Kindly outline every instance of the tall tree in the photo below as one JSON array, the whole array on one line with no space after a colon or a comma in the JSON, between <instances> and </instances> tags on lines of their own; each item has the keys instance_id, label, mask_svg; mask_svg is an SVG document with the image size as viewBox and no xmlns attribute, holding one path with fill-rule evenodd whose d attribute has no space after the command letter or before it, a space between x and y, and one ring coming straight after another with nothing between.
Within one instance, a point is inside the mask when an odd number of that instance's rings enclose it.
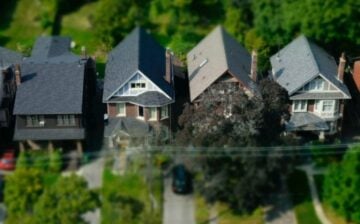
<instances>
[{"instance_id":1,"label":"tall tree","mask_svg":"<svg viewBox=\"0 0 360 224\"><path fill-rule=\"evenodd\" d=\"M325 177L324 186L324 196L325 202L329 204L337 212L341 215L345 217L347 221L356 223L360 223L360 153L359 155L360 146L356 146L349 149L345 155L342 162L339 164L335 164L331 166L329 171Z\"/></svg>"},{"instance_id":2,"label":"tall tree","mask_svg":"<svg viewBox=\"0 0 360 224\"><path fill-rule=\"evenodd\" d=\"M261 203L261 199L268 189L274 187L280 175L280 169L284 175L289 161L277 150L264 150L253 149L249 147L276 144L280 143L280 134L283 130L282 121L288 114L287 108L288 98L287 93L272 80L265 80L260 83L257 93L250 97L236 85L228 83L219 83L212 86L205 92L201 96L199 104L195 107L191 105L187 105L179 119L179 123L182 128L177 134L177 140L179 144L186 145L191 144L195 146L205 147L203 154L210 154L206 157L202 157L197 167L201 170L200 181L200 191L210 203L220 200L228 203L235 208L241 211L249 211L257 207ZM215 149L217 156L213 157L210 149Z\"/></svg>"}]
</instances>

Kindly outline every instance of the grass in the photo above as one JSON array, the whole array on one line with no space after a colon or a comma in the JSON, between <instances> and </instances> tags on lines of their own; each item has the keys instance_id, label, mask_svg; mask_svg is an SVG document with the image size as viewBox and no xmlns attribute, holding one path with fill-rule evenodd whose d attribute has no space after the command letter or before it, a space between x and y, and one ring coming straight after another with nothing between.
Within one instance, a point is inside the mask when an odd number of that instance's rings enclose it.
<instances>
[{"instance_id":1,"label":"grass","mask_svg":"<svg viewBox=\"0 0 360 224\"><path fill-rule=\"evenodd\" d=\"M103 200L101 211L102 223L127 223L131 224L144 223L144 222L160 224L162 215L162 188L161 190L162 185L160 179L154 178L153 185L152 184L153 194L157 202L158 208L152 208L152 203L151 203L148 185L145 180L143 175L137 172L128 172L121 176L113 175L109 169L105 169L103 176L103 187L101 191L102 192Z\"/></svg>"},{"instance_id":2,"label":"grass","mask_svg":"<svg viewBox=\"0 0 360 224\"><path fill-rule=\"evenodd\" d=\"M239 214L235 213L224 203L217 202L215 206L218 213L218 224L231 224L235 223L248 224L260 224L264 223L263 217L264 217L263 211L260 208L256 210L251 214ZM196 223L201 224L207 224L209 220L210 212L210 207L206 203L203 197L199 195L195 194L195 205L196 209L195 214Z\"/></svg>"},{"instance_id":3,"label":"grass","mask_svg":"<svg viewBox=\"0 0 360 224\"><path fill-rule=\"evenodd\" d=\"M19 0L16 4L12 18L8 15L3 17L8 20L6 26L4 21L0 28L0 32L1 40L0 44L5 46L11 49L17 50L26 54L30 53L30 50L34 42L36 37L42 35L47 34L51 34L51 28L44 29L41 24L41 14L43 9L39 1L27 0ZM9 5L9 8L14 7L14 5Z\"/></svg>"},{"instance_id":4,"label":"grass","mask_svg":"<svg viewBox=\"0 0 360 224\"><path fill-rule=\"evenodd\" d=\"M292 199L294 205L294 209L298 224L321 224L316 215L312 202L310 192L306 175L304 172L296 170L289 176L288 183L289 189Z\"/></svg>"}]
</instances>

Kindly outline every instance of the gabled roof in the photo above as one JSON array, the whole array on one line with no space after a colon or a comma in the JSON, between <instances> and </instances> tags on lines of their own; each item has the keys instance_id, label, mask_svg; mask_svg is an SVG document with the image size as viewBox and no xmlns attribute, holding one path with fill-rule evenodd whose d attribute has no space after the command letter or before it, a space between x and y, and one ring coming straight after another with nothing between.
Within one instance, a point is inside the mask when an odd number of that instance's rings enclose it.
<instances>
[{"instance_id":1,"label":"gabled roof","mask_svg":"<svg viewBox=\"0 0 360 224\"><path fill-rule=\"evenodd\" d=\"M17 64L21 62L23 58L23 55L17 52L1 47L0 48L0 69L4 69L8 67L13 64Z\"/></svg>"},{"instance_id":2,"label":"gabled roof","mask_svg":"<svg viewBox=\"0 0 360 224\"><path fill-rule=\"evenodd\" d=\"M80 58L74 54L70 51L71 43L71 37L55 36L51 36L43 37L38 37L31 53L31 57L26 59L26 61L31 62L37 63L42 62L53 62L58 63L62 62L63 63L76 61Z\"/></svg>"},{"instance_id":3,"label":"gabled roof","mask_svg":"<svg viewBox=\"0 0 360 224\"><path fill-rule=\"evenodd\" d=\"M218 26L196 46L187 54L187 59L191 102L195 99L214 82L222 76L226 72L228 72L235 77L251 90L255 89L255 83L250 79L251 60L251 56L246 49L242 46L232 37L226 32L222 26Z\"/></svg>"},{"instance_id":4,"label":"gabled roof","mask_svg":"<svg viewBox=\"0 0 360 224\"><path fill-rule=\"evenodd\" d=\"M106 66L105 73L103 97L103 102L106 102L114 93L118 88L124 84L133 76L135 72L140 71L162 90L172 99L174 95L174 91L171 85L164 79L165 75L166 62L165 59L165 49L154 40L146 31L141 28L137 27L120 43L110 52Z\"/></svg>"},{"instance_id":5,"label":"gabled roof","mask_svg":"<svg viewBox=\"0 0 360 224\"><path fill-rule=\"evenodd\" d=\"M70 63L60 63L56 64L48 63L22 63L21 70L22 78L21 83L17 88L14 111L14 114L19 115L42 114L81 114L82 110L84 77L85 66L84 63L74 62Z\"/></svg>"},{"instance_id":6,"label":"gabled roof","mask_svg":"<svg viewBox=\"0 0 360 224\"><path fill-rule=\"evenodd\" d=\"M277 82L287 90L290 96L310 81L319 76L327 80L336 87L344 94L344 98L350 98L350 93L345 85L337 79L337 65L335 59L324 50L311 41L303 35L301 35L270 58L270 61L272 66L274 78Z\"/></svg>"},{"instance_id":7,"label":"gabled roof","mask_svg":"<svg viewBox=\"0 0 360 224\"><path fill-rule=\"evenodd\" d=\"M19 115L44 114L81 114L82 110L85 66L86 61L81 59L70 52L70 39L61 37L40 37L37 42L32 54L30 58L26 59L21 65L21 83L17 88L14 111L14 114Z\"/></svg>"}]
</instances>

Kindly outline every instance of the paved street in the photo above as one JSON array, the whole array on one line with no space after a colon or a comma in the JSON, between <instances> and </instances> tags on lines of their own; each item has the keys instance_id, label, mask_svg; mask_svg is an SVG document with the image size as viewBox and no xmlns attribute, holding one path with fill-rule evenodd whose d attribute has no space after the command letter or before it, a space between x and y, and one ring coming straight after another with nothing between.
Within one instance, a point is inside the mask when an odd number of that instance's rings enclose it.
<instances>
[{"instance_id":1,"label":"paved street","mask_svg":"<svg viewBox=\"0 0 360 224\"><path fill-rule=\"evenodd\" d=\"M164 195L164 199L163 224L195 224L194 207L194 202L193 195L178 195L173 193L171 185L171 178L166 178L164 181L164 189L165 187Z\"/></svg>"}]
</instances>

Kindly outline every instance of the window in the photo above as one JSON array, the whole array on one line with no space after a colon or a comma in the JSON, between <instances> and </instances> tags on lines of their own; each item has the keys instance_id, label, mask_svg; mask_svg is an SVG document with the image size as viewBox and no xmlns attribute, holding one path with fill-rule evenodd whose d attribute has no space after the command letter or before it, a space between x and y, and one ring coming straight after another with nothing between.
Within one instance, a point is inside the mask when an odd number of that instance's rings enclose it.
<instances>
[{"instance_id":1,"label":"window","mask_svg":"<svg viewBox=\"0 0 360 224\"><path fill-rule=\"evenodd\" d=\"M316 78L318 79L315 79L306 85L305 84L304 90L307 91L312 91L323 90L324 88L324 80L320 78Z\"/></svg>"},{"instance_id":2,"label":"window","mask_svg":"<svg viewBox=\"0 0 360 224\"><path fill-rule=\"evenodd\" d=\"M334 107L334 100L325 100L323 101L322 110L324 112L332 112Z\"/></svg>"},{"instance_id":3,"label":"window","mask_svg":"<svg viewBox=\"0 0 360 224\"><path fill-rule=\"evenodd\" d=\"M306 112L307 110L307 101L305 100L295 100L293 104L293 111L296 112Z\"/></svg>"},{"instance_id":4,"label":"window","mask_svg":"<svg viewBox=\"0 0 360 224\"><path fill-rule=\"evenodd\" d=\"M167 105L162 107L161 108L161 119L165 119L169 117L168 105L167 107Z\"/></svg>"},{"instance_id":5,"label":"window","mask_svg":"<svg viewBox=\"0 0 360 224\"><path fill-rule=\"evenodd\" d=\"M146 88L146 83L142 81L138 81L140 82L134 82L130 83L131 90L132 89L142 89Z\"/></svg>"},{"instance_id":6,"label":"window","mask_svg":"<svg viewBox=\"0 0 360 224\"><path fill-rule=\"evenodd\" d=\"M157 120L157 108L155 107L151 107L147 109L149 109L149 120Z\"/></svg>"},{"instance_id":7,"label":"window","mask_svg":"<svg viewBox=\"0 0 360 224\"><path fill-rule=\"evenodd\" d=\"M45 124L44 116L42 115L30 115L32 116L27 116L26 119L26 126L31 127L43 127Z\"/></svg>"},{"instance_id":8,"label":"window","mask_svg":"<svg viewBox=\"0 0 360 224\"><path fill-rule=\"evenodd\" d=\"M126 114L126 112L125 103L118 103L117 105L116 103L117 116L125 116Z\"/></svg>"},{"instance_id":9,"label":"window","mask_svg":"<svg viewBox=\"0 0 360 224\"><path fill-rule=\"evenodd\" d=\"M140 106L138 106L138 116L142 118L144 117L144 108Z\"/></svg>"},{"instance_id":10,"label":"window","mask_svg":"<svg viewBox=\"0 0 360 224\"><path fill-rule=\"evenodd\" d=\"M76 122L75 121L75 115L58 115L57 118L57 125L60 126L74 126Z\"/></svg>"}]
</instances>

